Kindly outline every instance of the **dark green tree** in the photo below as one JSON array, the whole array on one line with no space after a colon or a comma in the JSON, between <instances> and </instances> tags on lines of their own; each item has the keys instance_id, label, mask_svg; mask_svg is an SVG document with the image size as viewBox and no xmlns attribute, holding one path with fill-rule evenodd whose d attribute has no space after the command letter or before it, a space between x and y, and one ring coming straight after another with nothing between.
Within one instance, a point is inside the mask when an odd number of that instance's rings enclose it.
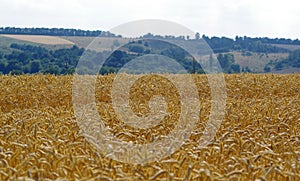
<instances>
[{"instance_id":1,"label":"dark green tree","mask_svg":"<svg viewBox=\"0 0 300 181\"><path fill-rule=\"evenodd\" d=\"M231 73L240 73L240 65L236 64L232 64L231 67Z\"/></svg>"},{"instance_id":2,"label":"dark green tree","mask_svg":"<svg viewBox=\"0 0 300 181\"><path fill-rule=\"evenodd\" d=\"M41 68L41 64L39 60L35 60L31 62L30 65L30 73L38 73L39 72Z\"/></svg>"},{"instance_id":3,"label":"dark green tree","mask_svg":"<svg viewBox=\"0 0 300 181\"><path fill-rule=\"evenodd\" d=\"M268 73L269 71L270 73L271 69L270 67L266 65L264 68L264 71Z\"/></svg>"},{"instance_id":4,"label":"dark green tree","mask_svg":"<svg viewBox=\"0 0 300 181\"><path fill-rule=\"evenodd\" d=\"M196 32L195 37L196 40L199 40L200 38L200 33L198 32Z\"/></svg>"}]
</instances>

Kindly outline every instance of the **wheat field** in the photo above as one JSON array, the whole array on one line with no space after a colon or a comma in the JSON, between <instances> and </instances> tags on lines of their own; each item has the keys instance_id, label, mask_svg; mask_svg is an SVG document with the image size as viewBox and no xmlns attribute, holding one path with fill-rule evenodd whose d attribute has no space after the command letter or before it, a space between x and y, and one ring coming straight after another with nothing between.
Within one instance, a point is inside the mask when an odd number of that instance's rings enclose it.
<instances>
[{"instance_id":1,"label":"wheat field","mask_svg":"<svg viewBox=\"0 0 300 181\"><path fill-rule=\"evenodd\" d=\"M199 142L204 128L204 124L208 119L210 112L210 89L205 75L192 75L198 89L201 108L199 119L189 138L179 150L161 160L145 164L138 164L122 163L111 159L102 154L91 144L86 140L77 124L72 103L72 76L34 75L11 76L1 75L0 81L0 180L300 180L300 74L282 75L233 74L235 75L225 75L227 99L224 119L213 141L203 148L199 148ZM135 130L125 126L122 121L117 119L113 110L111 92L115 74L99 76L96 83L96 99L98 111L104 122L117 137L126 141L134 141L141 144L151 142L152 137L169 134L176 122L177 117L170 117L163 125L147 130ZM148 88L141 88L138 83L132 90L131 103L133 110L139 114L147 114L148 107L138 106L142 103L146 103L150 96L156 94L147 95ZM174 102L178 99L169 95L176 95L176 91L172 93L167 86L164 90L157 92ZM175 112L179 110L178 105L170 103L167 110ZM146 96L142 96L144 92Z\"/></svg>"},{"instance_id":2,"label":"wheat field","mask_svg":"<svg viewBox=\"0 0 300 181\"><path fill-rule=\"evenodd\" d=\"M6 34L2 34L1 36L15 39L20 40L36 43L52 45L74 45L74 43L68 40L58 37L53 36L39 35L22 35Z\"/></svg>"}]
</instances>

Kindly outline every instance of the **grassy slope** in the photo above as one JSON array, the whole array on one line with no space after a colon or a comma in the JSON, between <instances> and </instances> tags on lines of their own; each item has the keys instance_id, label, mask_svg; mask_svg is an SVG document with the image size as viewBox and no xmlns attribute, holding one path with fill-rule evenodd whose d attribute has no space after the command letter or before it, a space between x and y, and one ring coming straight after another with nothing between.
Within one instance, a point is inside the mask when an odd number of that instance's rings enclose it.
<instances>
[{"instance_id":1,"label":"grassy slope","mask_svg":"<svg viewBox=\"0 0 300 181\"><path fill-rule=\"evenodd\" d=\"M23 41L21 41L19 40L6 37L0 36L0 52L4 54L8 54L12 52L12 48L11 50L10 45L14 43L23 44L37 45L39 44Z\"/></svg>"},{"instance_id":2,"label":"grassy slope","mask_svg":"<svg viewBox=\"0 0 300 181\"><path fill-rule=\"evenodd\" d=\"M57 49L64 48L72 47L74 45L49 45L37 43L26 41L16 39L2 36L0 36L0 51L1 53L8 54L12 52L14 50L9 46L14 43L21 44L26 44L36 46L40 46L49 49L53 50Z\"/></svg>"},{"instance_id":3,"label":"grassy slope","mask_svg":"<svg viewBox=\"0 0 300 181\"><path fill-rule=\"evenodd\" d=\"M252 70L256 72L263 72L263 70L266 64L272 60L274 61L278 61L282 59L287 58L288 54L289 53L271 53L267 54L261 53L255 53L251 52L252 55L250 56L243 56L241 52L237 52L235 51L230 53L234 54L235 60L241 67L247 67L247 66Z\"/></svg>"},{"instance_id":4,"label":"grassy slope","mask_svg":"<svg viewBox=\"0 0 300 181\"><path fill-rule=\"evenodd\" d=\"M116 40L118 41L120 45L123 45L129 42L131 40L129 39L120 38L102 37L75 37L68 36L64 37L60 37L75 43L78 46L82 48L87 48L98 51L102 51L109 50L109 52L112 48L116 48L118 46L113 46L113 42Z\"/></svg>"},{"instance_id":5,"label":"grassy slope","mask_svg":"<svg viewBox=\"0 0 300 181\"><path fill-rule=\"evenodd\" d=\"M74 43L65 39L61 38L57 36L53 36L39 35L23 35L5 34L0 35L2 36L19 40L27 41L37 43L50 45L54 45L61 44L59 45L72 44L70 45L74 44Z\"/></svg>"}]
</instances>

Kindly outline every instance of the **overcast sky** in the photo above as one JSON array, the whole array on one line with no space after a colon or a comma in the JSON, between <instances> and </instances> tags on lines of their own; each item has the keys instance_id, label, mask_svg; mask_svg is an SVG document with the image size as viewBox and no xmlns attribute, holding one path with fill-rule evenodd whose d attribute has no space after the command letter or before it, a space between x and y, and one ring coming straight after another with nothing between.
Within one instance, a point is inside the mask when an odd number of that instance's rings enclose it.
<instances>
[{"instance_id":1,"label":"overcast sky","mask_svg":"<svg viewBox=\"0 0 300 181\"><path fill-rule=\"evenodd\" d=\"M89 30L108 30L123 23L143 19L160 19L172 21L183 25L196 32L210 36L220 36L235 37L235 35L257 37L271 37L300 38L300 6L299 0L234 0L133 0L34 0L0 0L0 26L31 27L47 27L72 28Z\"/></svg>"}]
</instances>

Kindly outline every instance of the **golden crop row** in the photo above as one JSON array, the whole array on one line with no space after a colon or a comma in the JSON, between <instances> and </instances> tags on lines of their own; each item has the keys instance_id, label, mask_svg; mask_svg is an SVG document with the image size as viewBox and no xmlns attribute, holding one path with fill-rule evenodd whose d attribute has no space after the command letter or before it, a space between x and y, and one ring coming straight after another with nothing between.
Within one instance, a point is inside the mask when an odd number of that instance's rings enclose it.
<instances>
[{"instance_id":1,"label":"golden crop row","mask_svg":"<svg viewBox=\"0 0 300 181\"><path fill-rule=\"evenodd\" d=\"M227 99L225 119L222 123L213 141L203 148L199 148L199 142L210 113L211 103L210 89L206 77L202 75L192 75L196 84L201 105L199 119L189 138L179 150L162 160L151 163L140 165L119 162L108 158L103 155L86 140L77 124L74 112L72 98L72 76L33 75L15 76L0 76L0 180L94 180L238 180L300 180L300 75L264 75L238 74L236 75L225 75ZM97 106L99 114L112 133L122 140L145 144L162 135L168 135L176 123L180 109L178 94L172 85L167 82L162 82L163 89L153 87L150 79L141 80L131 88L130 104L135 113L143 115L150 113L147 104L153 95L159 94L165 97L167 104L167 111L173 113L159 125L150 129L133 129L117 118L112 105L111 91L115 75L107 75L98 78L96 84L96 94Z\"/></svg>"}]
</instances>

